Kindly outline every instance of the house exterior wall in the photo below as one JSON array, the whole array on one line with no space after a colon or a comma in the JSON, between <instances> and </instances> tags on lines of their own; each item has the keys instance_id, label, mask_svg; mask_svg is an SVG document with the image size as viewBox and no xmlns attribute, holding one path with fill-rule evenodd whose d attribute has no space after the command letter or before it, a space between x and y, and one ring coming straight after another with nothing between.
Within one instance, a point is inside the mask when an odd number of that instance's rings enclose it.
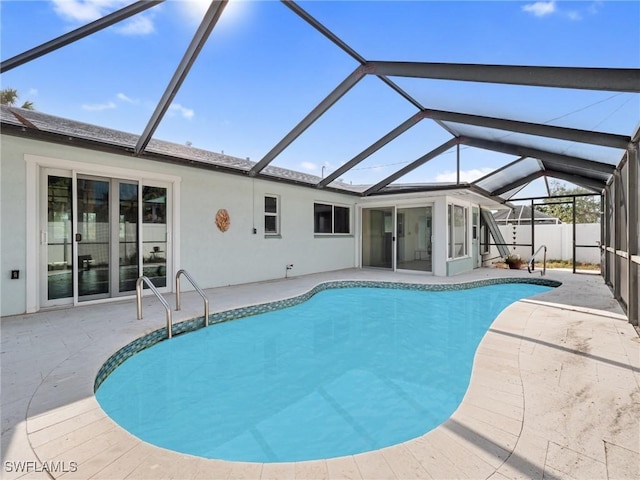
<instances>
[{"instance_id":1,"label":"house exterior wall","mask_svg":"<svg viewBox=\"0 0 640 480\"><path fill-rule=\"evenodd\" d=\"M20 149L12 139L2 136L0 155L0 300L0 314L4 315L25 312L26 261L27 256L26 241L26 164L21 158ZM20 277L16 280L11 279L11 270L19 270Z\"/></svg>"},{"instance_id":2,"label":"house exterior wall","mask_svg":"<svg viewBox=\"0 0 640 480\"><path fill-rule=\"evenodd\" d=\"M135 177L161 178L174 181L173 230L172 243L174 251L172 275L180 268L188 270L202 288L206 288L280 278L285 277L286 265L294 264L289 276L355 267L355 204L358 197L208 170L153 161L3 135L1 145L1 224L0 228L1 276L1 316L11 315L39 309L36 277L47 274L39 271L39 191L39 162L50 164L71 164L94 175L117 176L123 172L135 171ZM351 207L351 235L314 235L314 201ZM280 236L267 238L264 233L264 194L277 196L280 208ZM223 234L215 225L216 212L223 208L229 212L230 228ZM10 280L10 270L20 270L20 279ZM172 289L172 277L168 275L167 284ZM188 282L184 282L184 290L190 289Z\"/></svg>"},{"instance_id":3,"label":"house exterior wall","mask_svg":"<svg viewBox=\"0 0 640 480\"><path fill-rule=\"evenodd\" d=\"M433 230L432 241L432 274L436 276L451 276L470 271L476 267L478 259L473 258L472 237L472 215L473 207L478 207L478 205L464 198L453 195L411 195L398 195L360 199L359 206L358 222L361 222L361 208L386 207L404 208L409 207L431 205ZM448 225L448 206L451 204L459 205L467 208L467 249L468 255L455 259L448 259L449 230ZM357 266L361 266L361 256L360 245L358 245Z\"/></svg>"}]
</instances>

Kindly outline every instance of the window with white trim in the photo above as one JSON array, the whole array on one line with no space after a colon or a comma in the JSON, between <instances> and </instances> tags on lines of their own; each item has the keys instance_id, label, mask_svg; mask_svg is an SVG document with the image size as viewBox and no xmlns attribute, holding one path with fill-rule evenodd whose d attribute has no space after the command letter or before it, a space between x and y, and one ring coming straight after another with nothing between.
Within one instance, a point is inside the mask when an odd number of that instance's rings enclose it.
<instances>
[{"instance_id":1,"label":"window with white trim","mask_svg":"<svg viewBox=\"0 0 640 480\"><path fill-rule=\"evenodd\" d=\"M449 229L448 248L448 258L458 258L468 256L468 234L468 208L453 204L448 204L448 225Z\"/></svg>"},{"instance_id":2,"label":"window with white trim","mask_svg":"<svg viewBox=\"0 0 640 480\"><path fill-rule=\"evenodd\" d=\"M319 203L314 203L314 234L350 234L350 208L338 205Z\"/></svg>"},{"instance_id":3,"label":"window with white trim","mask_svg":"<svg viewBox=\"0 0 640 480\"><path fill-rule=\"evenodd\" d=\"M266 236L275 236L280 235L280 212L279 197L274 195L265 195L264 200L264 232Z\"/></svg>"}]
</instances>

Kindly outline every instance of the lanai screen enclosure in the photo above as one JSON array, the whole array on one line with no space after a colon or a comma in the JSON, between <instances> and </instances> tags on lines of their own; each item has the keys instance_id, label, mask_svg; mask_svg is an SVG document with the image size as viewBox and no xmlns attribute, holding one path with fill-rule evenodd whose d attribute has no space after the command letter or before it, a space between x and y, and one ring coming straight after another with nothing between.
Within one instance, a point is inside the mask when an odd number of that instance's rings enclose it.
<instances>
[{"instance_id":1,"label":"lanai screen enclosure","mask_svg":"<svg viewBox=\"0 0 640 480\"><path fill-rule=\"evenodd\" d=\"M141 74L139 66L152 69L155 81L147 85L156 99L144 124L125 141L36 124L19 108L3 109L2 134L104 151L139 159L181 164L365 198L463 190L502 203L533 196L534 186L544 186L549 176L603 195L602 273L634 324L638 324L638 222L638 190L640 82L640 50L637 25L640 7L636 2L608 2L601 8L621 11L616 39L604 53L574 60L569 46L565 57L549 55L550 63L521 64L517 53L491 55L473 50L481 32L471 26L478 24L492 29L491 15L499 9L516 8L532 12L537 4L559 9L554 2L523 3L445 2L240 2L246 10L256 9L247 26L263 34L254 45L232 28L236 2L214 1L208 3L190 42L176 42L159 64L145 66L143 56L129 55L123 42L113 42L119 58L104 71L115 78ZM0 68L4 85L28 82L34 65L50 65L53 83L58 75L65 79L64 62L88 62L82 76L88 78L104 51L92 48L92 39L151 20L169 11L171 2L145 0L117 6L97 19L57 36L47 31L8 44L3 21L3 59ZM213 109L207 113L212 120L203 131L192 130L193 138L173 138L170 116L190 113L182 104L197 98L232 98L234 108L246 121L232 133ZM208 136L227 138L236 151L240 148L231 139L240 137L246 162L193 162L189 152L162 152L152 146L156 136L182 143L205 145ZM446 26L452 34L439 44L426 36L410 37L430 29L430 15L443 9L459 12L485 6L488 19L470 21L462 16ZM577 113L613 99L621 103L591 126ZM466 38L465 53L450 55L465 61L448 61L446 43L457 36ZM292 158L307 159L308 175L282 174ZM489 156L501 166L468 176L478 158ZM289 92L287 84L296 68L304 72L304 89ZM387 29L392 17L405 22L406 35ZM428 170L432 164L449 170L448 178L435 178ZM259 46L261 37L266 49L258 59L246 52ZM342 135L326 135L329 123L341 125ZM250 102L257 98L271 106L260 113ZM12 18L11 4L2 6L4 22ZM206 150L225 148L223 139L206 145ZM125 41L138 45L144 42L141 36L128 36ZM557 102L567 114L558 116L550 107ZM121 102L136 102L124 94L118 94ZM503 27L514 35L519 24ZM504 57L508 61L468 61ZM606 43L594 29L594 42ZM25 45L32 37L41 40L37 45ZM282 81L280 88L265 79ZM184 25L176 38L184 39ZM490 52L507 48L504 43Z\"/></svg>"}]
</instances>

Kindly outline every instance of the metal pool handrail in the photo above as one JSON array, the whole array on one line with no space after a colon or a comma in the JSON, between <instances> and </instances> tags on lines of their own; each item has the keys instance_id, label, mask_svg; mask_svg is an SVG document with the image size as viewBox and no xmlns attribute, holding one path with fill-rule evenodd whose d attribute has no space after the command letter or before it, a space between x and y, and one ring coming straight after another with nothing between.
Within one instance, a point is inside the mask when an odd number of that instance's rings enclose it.
<instances>
[{"instance_id":1,"label":"metal pool handrail","mask_svg":"<svg viewBox=\"0 0 640 480\"><path fill-rule=\"evenodd\" d=\"M537 251L532 255L527 264L527 268L529 273L532 273L534 269L534 261L537 254L542 250L544 250L543 257L543 269L540 276L544 276L546 273L546 261L547 249L546 245L541 245L543 246L539 247Z\"/></svg>"},{"instance_id":2,"label":"metal pool handrail","mask_svg":"<svg viewBox=\"0 0 640 480\"><path fill-rule=\"evenodd\" d=\"M143 282L147 284L150 289L161 302L165 308L166 312L168 339L172 338L172 318L171 309L167 302L147 276L140 276L136 281L137 316L138 320L142 319L142 286Z\"/></svg>"},{"instance_id":3,"label":"metal pool handrail","mask_svg":"<svg viewBox=\"0 0 640 480\"><path fill-rule=\"evenodd\" d=\"M180 283L180 276L183 275L187 278L198 293L202 297L204 301L204 314L205 326L208 326L209 322L209 301L206 295L203 291L189 274L186 270L182 269L177 272L175 279L176 293L176 310L181 310Z\"/></svg>"}]
</instances>

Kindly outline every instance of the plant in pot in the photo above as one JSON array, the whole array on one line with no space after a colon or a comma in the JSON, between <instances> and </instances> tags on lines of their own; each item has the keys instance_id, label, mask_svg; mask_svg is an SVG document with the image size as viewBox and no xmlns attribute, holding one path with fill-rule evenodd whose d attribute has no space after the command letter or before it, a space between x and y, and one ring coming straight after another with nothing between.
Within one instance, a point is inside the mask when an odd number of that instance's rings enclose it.
<instances>
[{"instance_id":1,"label":"plant in pot","mask_svg":"<svg viewBox=\"0 0 640 480\"><path fill-rule=\"evenodd\" d=\"M513 253L506 256L504 259L505 262L510 269L520 269L523 263L522 259L521 258L518 254Z\"/></svg>"}]
</instances>

